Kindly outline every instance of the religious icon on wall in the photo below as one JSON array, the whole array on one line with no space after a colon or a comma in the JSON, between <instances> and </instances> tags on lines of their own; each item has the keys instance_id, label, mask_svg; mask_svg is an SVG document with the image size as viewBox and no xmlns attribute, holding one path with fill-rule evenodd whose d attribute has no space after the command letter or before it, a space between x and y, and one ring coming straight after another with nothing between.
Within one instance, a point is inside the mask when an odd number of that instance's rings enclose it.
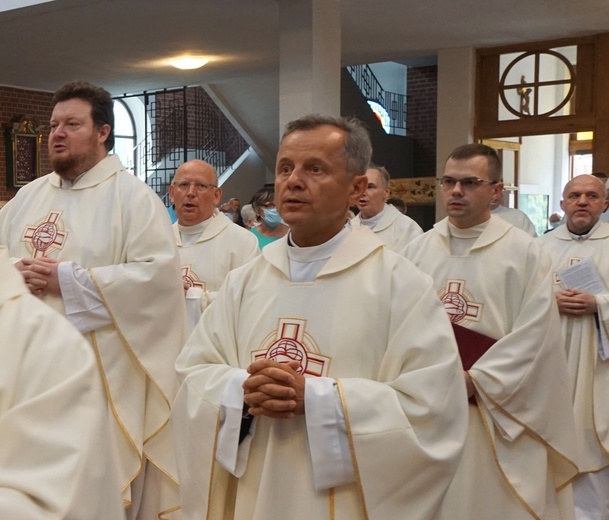
<instances>
[{"instance_id":1,"label":"religious icon on wall","mask_svg":"<svg viewBox=\"0 0 609 520\"><path fill-rule=\"evenodd\" d=\"M10 188L19 188L34 180L40 176L40 151L42 135L38 121L30 116L26 115L20 117L5 129L6 147L6 154L7 186Z\"/></svg>"}]
</instances>

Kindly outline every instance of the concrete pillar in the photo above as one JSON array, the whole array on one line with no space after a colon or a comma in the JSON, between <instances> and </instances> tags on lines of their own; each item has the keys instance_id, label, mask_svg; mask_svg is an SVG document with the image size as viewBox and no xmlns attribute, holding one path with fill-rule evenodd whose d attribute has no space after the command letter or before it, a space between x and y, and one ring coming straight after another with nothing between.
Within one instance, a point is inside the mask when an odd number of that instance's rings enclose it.
<instances>
[{"instance_id":1,"label":"concrete pillar","mask_svg":"<svg viewBox=\"0 0 609 520\"><path fill-rule=\"evenodd\" d=\"M280 55L279 86L279 122L281 131L286 123L311 112L340 116L341 31L340 6L339 0L279 0Z\"/></svg>"},{"instance_id":2,"label":"concrete pillar","mask_svg":"<svg viewBox=\"0 0 609 520\"><path fill-rule=\"evenodd\" d=\"M473 48L441 49L438 54L437 128L437 175L441 174L447 157L457 146L472 142L473 136L475 92L475 52ZM436 210L436 221L440 220L445 217L445 213L437 197Z\"/></svg>"}]
</instances>

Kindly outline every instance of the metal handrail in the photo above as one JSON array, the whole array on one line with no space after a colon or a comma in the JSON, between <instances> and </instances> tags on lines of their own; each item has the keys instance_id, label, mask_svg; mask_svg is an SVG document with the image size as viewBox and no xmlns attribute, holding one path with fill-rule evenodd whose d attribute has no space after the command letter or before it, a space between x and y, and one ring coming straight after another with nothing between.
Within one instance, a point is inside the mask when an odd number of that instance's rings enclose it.
<instances>
[{"instance_id":1,"label":"metal handrail","mask_svg":"<svg viewBox=\"0 0 609 520\"><path fill-rule=\"evenodd\" d=\"M367 64L361 65L348 66L347 70L364 96L368 100L375 101L384 107L389 116L390 122L391 133L395 133L396 129L407 131L406 123L407 119L407 96L404 94L400 94L384 90L372 70Z\"/></svg>"}]
</instances>

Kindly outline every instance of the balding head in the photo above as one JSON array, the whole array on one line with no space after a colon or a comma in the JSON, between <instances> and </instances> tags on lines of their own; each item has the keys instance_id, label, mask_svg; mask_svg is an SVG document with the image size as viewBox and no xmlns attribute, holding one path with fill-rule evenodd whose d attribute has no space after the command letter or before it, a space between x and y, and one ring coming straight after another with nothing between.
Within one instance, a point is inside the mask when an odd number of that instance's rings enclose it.
<instances>
[{"instance_id":1,"label":"balding head","mask_svg":"<svg viewBox=\"0 0 609 520\"><path fill-rule=\"evenodd\" d=\"M591 230L598 221L601 215L608 205L605 199L605 186L603 182L595 176L589 175L581 175L574 178L567 183L563 191L563 199L561 202L561 206L566 216L568 229L575 234L584 234Z\"/></svg>"},{"instance_id":2,"label":"balding head","mask_svg":"<svg viewBox=\"0 0 609 520\"><path fill-rule=\"evenodd\" d=\"M177 170L169 191L171 199L175 206L175 210L180 225L189 226L197 224L211 217L222 196L222 190L217 187L218 181L217 173L214 167L205 161L196 159L183 163Z\"/></svg>"}]
</instances>

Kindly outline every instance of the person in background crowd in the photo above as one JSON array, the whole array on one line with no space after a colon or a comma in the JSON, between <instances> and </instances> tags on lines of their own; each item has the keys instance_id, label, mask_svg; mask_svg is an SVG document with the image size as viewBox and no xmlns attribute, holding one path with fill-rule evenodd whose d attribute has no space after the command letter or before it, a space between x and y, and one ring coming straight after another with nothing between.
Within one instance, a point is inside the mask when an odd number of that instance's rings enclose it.
<instances>
[{"instance_id":1,"label":"person in background crowd","mask_svg":"<svg viewBox=\"0 0 609 520\"><path fill-rule=\"evenodd\" d=\"M410 218L404 215L392 205L386 204L390 189L389 185L390 177L385 167L370 166L365 173L368 180L367 189L357 202L360 213L351 220L354 227L365 226L369 228L391 249L395 251L400 251L414 238L423 233L419 225Z\"/></svg>"},{"instance_id":2,"label":"person in background crowd","mask_svg":"<svg viewBox=\"0 0 609 520\"><path fill-rule=\"evenodd\" d=\"M232 222L237 224L239 211L235 205L228 203L224 203L219 207L219 211L226 215L228 219L232 221Z\"/></svg>"},{"instance_id":3,"label":"person in background crowd","mask_svg":"<svg viewBox=\"0 0 609 520\"><path fill-rule=\"evenodd\" d=\"M228 208L230 218L216 208L222 196L222 189L217 186L217 172L213 166L201 160L196 159L184 163L178 168L169 191L172 202L175 204L178 221L172 226L180 257L190 331L194 328L206 306L213 300L223 281L231 270L244 264L259 254L258 241L251 233L237 225L233 225L236 208L231 204L225 204Z\"/></svg>"},{"instance_id":4,"label":"person in background crowd","mask_svg":"<svg viewBox=\"0 0 609 520\"><path fill-rule=\"evenodd\" d=\"M241 216L241 203L239 199L237 198L232 198L229 200L229 204L230 204L236 208L237 212L237 218L234 223L236 223L242 227L245 227L245 224Z\"/></svg>"},{"instance_id":5,"label":"person in background crowd","mask_svg":"<svg viewBox=\"0 0 609 520\"><path fill-rule=\"evenodd\" d=\"M241 216L244 223L244 227L249 230L253 227L259 226L256 214L251 204L245 204L241 210Z\"/></svg>"},{"instance_id":6,"label":"person in background crowd","mask_svg":"<svg viewBox=\"0 0 609 520\"><path fill-rule=\"evenodd\" d=\"M537 233L533 224L527 215L522 211L518 209L505 207L500 204L501 196L500 194L499 196L495 197L491 203L491 214L495 214L533 237L537 237Z\"/></svg>"},{"instance_id":7,"label":"person in background crowd","mask_svg":"<svg viewBox=\"0 0 609 520\"><path fill-rule=\"evenodd\" d=\"M257 237L261 251L269 244L286 235L289 230L288 226L284 224L276 208L274 198L274 187L272 186L265 186L258 190L254 195L251 202L253 208L259 225L255 227L249 229Z\"/></svg>"}]
</instances>

